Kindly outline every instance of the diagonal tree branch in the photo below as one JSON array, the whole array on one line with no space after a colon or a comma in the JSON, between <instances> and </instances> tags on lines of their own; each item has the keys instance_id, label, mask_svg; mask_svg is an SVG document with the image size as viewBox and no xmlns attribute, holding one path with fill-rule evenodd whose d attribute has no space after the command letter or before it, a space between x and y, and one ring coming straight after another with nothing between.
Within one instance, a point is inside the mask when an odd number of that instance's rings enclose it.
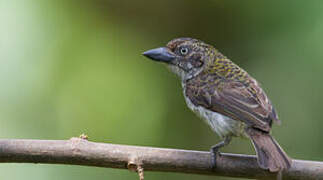
<instances>
[{"instance_id":1,"label":"diagonal tree branch","mask_svg":"<svg viewBox=\"0 0 323 180\"><path fill-rule=\"evenodd\" d=\"M7 163L34 163L65 164L91 166L137 170L175 172L201 174L235 177L253 178L262 179L275 179L277 175L260 169L257 164L256 157L249 155L229 154L223 153L217 160L217 166L213 171L211 167L210 154L207 152L182 150L146 147L120 145L104 143L95 143L79 138L73 138L69 140L0 140L0 162ZM292 167L287 171L283 173L283 179L305 179L309 180L313 179L323 179L323 162L308 161L300 160L293 160Z\"/></svg>"}]
</instances>

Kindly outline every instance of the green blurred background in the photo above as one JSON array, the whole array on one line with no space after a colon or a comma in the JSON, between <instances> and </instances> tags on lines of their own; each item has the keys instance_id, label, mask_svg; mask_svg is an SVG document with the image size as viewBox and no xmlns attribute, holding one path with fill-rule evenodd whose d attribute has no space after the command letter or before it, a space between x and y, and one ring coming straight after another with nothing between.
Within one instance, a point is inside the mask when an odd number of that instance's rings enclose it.
<instances>
[{"instance_id":1,"label":"green blurred background","mask_svg":"<svg viewBox=\"0 0 323 180\"><path fill-rule=\"evenodd\" d=\"M0 0L0 138L65 139L85 133L94 141L184 149L207 150L220 139L186 107L179 80L164 67L145 58L140 54L145 50L163 45L173 38L187 36L201 39L215 46L227 56L245 69L260 82L277 109L283 126L273 128L273 134L290 156L297 159L323 160L323 151L321 111L322 103L323 33L323 2L318 0L304 1L207 0L203 1L191 0L156 0L152 1L98 0L87 1L67 0L46 1L36 0ZM0 179L31 179L35 180L74 179L80 180L99 179L138 179L137 175L125 170L59 165L9 164L0 164ZM211 176L191 175L171 173L145 172L145 178L154 180L197 179L205 180L216 178ZM248 140L234 139L232 143L221 151L228 152L254 154L252 147Z\"/></svg>"}]
</instances>

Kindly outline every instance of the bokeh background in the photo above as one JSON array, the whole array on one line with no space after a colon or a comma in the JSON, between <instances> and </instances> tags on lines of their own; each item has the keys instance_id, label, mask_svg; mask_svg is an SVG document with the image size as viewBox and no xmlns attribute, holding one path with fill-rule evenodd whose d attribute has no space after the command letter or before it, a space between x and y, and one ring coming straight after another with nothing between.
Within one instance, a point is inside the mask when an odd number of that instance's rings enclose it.
<instances>
[{"instance_id":1,"label":"bokeh background","mask_svg":"<svg viewBox=\"0 0 323 180\"><path fill-rule=\"evenodd\" d=\"M215 46L227 56L245 69L261 83L277 109L283 124L273 128L273 134L290 156L297 159L323 160L322 103L323 33L323 2L318 0L308 1L283 1L183 0L174 1L168 0L137 1L125 0L94 0L90 1L70 0L23 0L0 0L0 138L65 139L85 133L94 141L136 145L201 150L207 150L220 139L200 120L185 105L179 80L164 67L143 57L141 53L145 50L163 45L175 37L192 37L201 39ZM138 179L137 175L126 170L60 165L0 164L0 179L29 179L38 180L71 179L83 180L96 179ZM146 179L163 180L191 179L208 180L216 177L170 173L145 172ZM227 152L255 154L248 139L234 139L231 145L221 150Z\"/></svg>"}]
</instances>

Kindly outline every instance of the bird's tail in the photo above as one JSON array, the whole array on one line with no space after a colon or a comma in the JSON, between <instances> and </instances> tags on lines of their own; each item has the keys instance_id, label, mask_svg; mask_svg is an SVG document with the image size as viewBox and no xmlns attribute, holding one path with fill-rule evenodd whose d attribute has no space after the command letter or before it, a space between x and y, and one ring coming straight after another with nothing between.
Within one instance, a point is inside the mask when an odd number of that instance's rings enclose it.
<instances>
[{"instance_id":1,"label":"bird's tail","mask_svg":"<svg viewBox=\"0 0 323 180\"><path fill-rule=\"evenodd\" d=\"M252 128L248 128L247 127L246 132L249 136L251 139L256 151L258 158L258 163L261 168L266 169L267 169L272 172L276 172L280 171L284 169L288 169L291 165L291 160L288 156L275 140L269 133L265 132Z\"/></svg>"}]
</instances>

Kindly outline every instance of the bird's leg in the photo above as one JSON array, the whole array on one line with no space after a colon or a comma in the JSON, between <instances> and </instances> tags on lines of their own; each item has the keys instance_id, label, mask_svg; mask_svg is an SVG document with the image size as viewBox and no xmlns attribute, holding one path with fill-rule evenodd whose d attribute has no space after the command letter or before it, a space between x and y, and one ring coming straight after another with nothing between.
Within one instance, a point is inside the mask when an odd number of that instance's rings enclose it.
<instances>
[{"instance_id":1,"label":"bird's leg","mask_svg":"<svg viewBox=\"0 0 323 180\"><path fill-rule=\"evenodd\" d=\"M212 169L216 167L216 162L217 156L221 155L220 154L219 149L229 144L231 140L231 136L226 136L223 141L219 142L219 143L212 146L210 150L211 154L211 163Z\"/></svg>"}]
</instances>

